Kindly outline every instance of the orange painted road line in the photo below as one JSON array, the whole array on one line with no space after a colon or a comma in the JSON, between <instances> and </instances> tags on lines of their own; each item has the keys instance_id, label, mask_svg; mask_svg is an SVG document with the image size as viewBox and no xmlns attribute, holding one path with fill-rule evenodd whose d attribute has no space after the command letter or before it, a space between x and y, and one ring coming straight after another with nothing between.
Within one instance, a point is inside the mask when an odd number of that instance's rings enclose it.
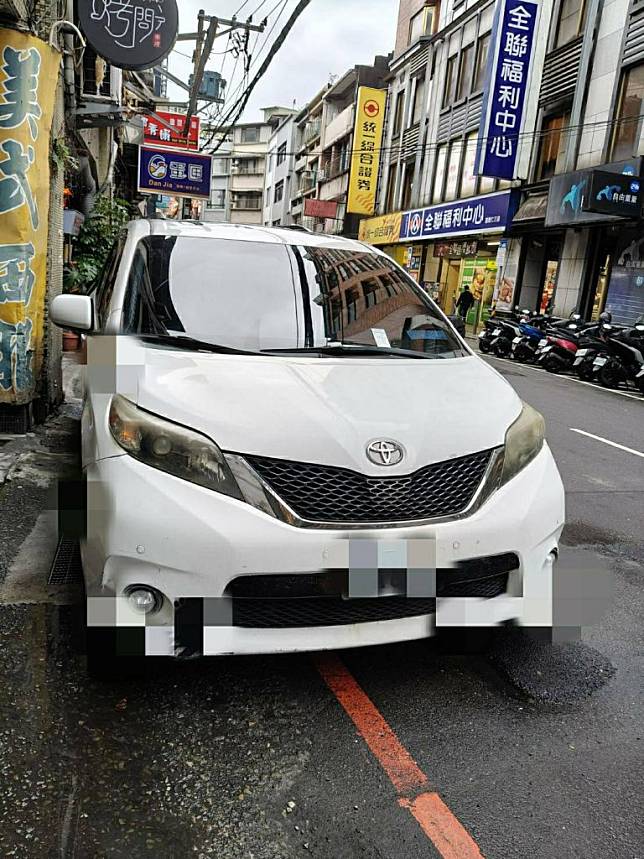
<instances>
[{"instance_id":1,"label":"orange painted road line","mask_svg":"<svg viewBox=\"0 0 644 859\"><path fill-rule=\"evenodd\" d=\"M319 672L388 776L399 795L399 805L410 812L444 859L484 859L476 843L436 792L426 789L430 786L427 777L420 769L376 707L338 657L330 655L316 657L315 662Z\"/></svg>"}]
</instances>

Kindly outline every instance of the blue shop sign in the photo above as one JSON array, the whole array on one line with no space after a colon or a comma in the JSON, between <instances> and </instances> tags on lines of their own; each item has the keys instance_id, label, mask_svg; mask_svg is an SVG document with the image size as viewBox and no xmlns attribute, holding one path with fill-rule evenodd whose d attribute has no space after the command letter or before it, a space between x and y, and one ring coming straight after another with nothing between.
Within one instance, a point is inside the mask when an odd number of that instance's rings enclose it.
<instances>
[{"instance_id":1,"label":"blue shop sign","mask_svg":"<svg viewBox=\"0 0 644 859\"><path fill-rule=\"evenodd\" d=\"M536 24L539 13L539 2L534 0L502 0L497 6L492 34L483 103L483 119L477 145L476 174L510 180L515 178L516 161L524 115L524 109L534 48Z\"/></svg>"},{"instance_id":2,"label":"blue shop sign","mask_svg":"<svg viewBox=\"0 0 644 859\"><path fill-rule=\"evenodd\" d=\"M400 241L418 239L480 234L504 231L511 220L516 209L516 196L511 190L492 194L470 198L452 203L446 203L403 213L401 224Z\"/></svg>"},{"instance_id":3,"label":"blue shop sign","mask_svg":"<svg viewBox=\"0 0 644 859\"><path fill-rule=\"evenodd\" d=\"M184 151L171 150L154 147L142 146L139 151L138 190L144 193L154 193L168 196L209 199L211 190L211 156Z\"/></svg>"}]
</instances>

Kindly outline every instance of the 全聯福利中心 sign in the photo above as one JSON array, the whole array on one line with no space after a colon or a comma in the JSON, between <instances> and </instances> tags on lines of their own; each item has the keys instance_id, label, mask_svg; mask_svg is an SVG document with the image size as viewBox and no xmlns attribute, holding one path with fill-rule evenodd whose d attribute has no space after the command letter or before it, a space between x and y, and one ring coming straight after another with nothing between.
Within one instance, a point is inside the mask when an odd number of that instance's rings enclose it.
<instances>
[{"instance_id":1,"label":"\u5168\u806f\u798f\u5229\u4e2d\u5fc3 sign","mask_svg":"<svg viewBox=\"0 0 644 859\"><path fill-rule=\"evenodd\" d=\"M381 151L387 91L368 87L359 87L353 138L351 164L348 192L347 213L372 215L375 209L377 185Z\"/></svg>"},{"instance_id":2,"label":"\u5168\u806f\u798f\u5229\u4e2d\u5fc3 sign","mask_svg":"<svg viewBox=\"0 0 644 859\"><path fill-rule=\"evenodd\" d=\"M503 232L513 216L516 203L516 196L511 190L470 198L456 202L436 205L403 213L401 222L399 240L404 241L425 238L437 238L495 232Z\"/></svg>"},{"instance_id":3,"label":"\u5168\u806f\u798f\u5229\u4e2d\u5fc3 sign","mask_svg":"<svg viewBox=\"0 0 644 859\"><path fill-rule=\"evenodd\" d=\"M532 62L537 21L540 8L538 0L501 0L496 8L490 48L490 56L483 102L483 117L477 145L476 165L475 174L510 180L514 180L526 98Z\"/></svg>"},{"instance_id":4,"label":"\u5168\u806f\u798f\u5229\u4e2d\u5fc3 sign","mask_svg":"<svg viewBox=\"0 0 644 859\"><path fill-rule=\"evenodd\" d=\"M152 114L144 117L144 143L163 147L180 148L194 150L199 150L200 128L200 117L192 117L190 122L188 136L183 135L186 118L185 114L174 113L166 111L158 110Z\"/></svg>"},{"instance_id":5,"label":"\u5168\u806f\u798f\u5229\u4e2d\u5fc3 sign","mask_svg":"<svg viewBox=\"0 0 644 859\"><path fill-rule=\"evenodd\" d=\"M179 150L166 150L154 147L143 146L139 148L138 187L139 192L178 197L209 199L211 190L211 156Z\"/></svg>"}]
</instances>

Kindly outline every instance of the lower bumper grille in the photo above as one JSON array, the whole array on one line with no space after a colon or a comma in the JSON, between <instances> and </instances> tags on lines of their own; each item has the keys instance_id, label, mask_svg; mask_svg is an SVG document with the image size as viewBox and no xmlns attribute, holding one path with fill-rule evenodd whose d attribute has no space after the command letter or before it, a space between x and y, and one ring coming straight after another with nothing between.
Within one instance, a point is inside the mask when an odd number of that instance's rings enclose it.
<instances>
[{"instance_id":1,"label":"lower bumper grille","mask_svg":"<svg viewBox=\"0 0 644 859\"><path fill-rule=\"evenodd\" d=\"M387 587L395 586L396 595L367 598L343 598L349 591L349 570L331 570L324 573L259 575L238 577L229 584L225 595L232 597L233 611L233 626L251 628L281 628L318 627L400 619L436 613L436 599L430 596L419 598L406 596L406 570L380 571ZM436 596L494 598L507 592L509 574L520 567L519 557L514 552L461 562L456 568L436 570Z\"/></svg>"},{"instance_id":2,"label":"lower bumper grille","mask_svg":"<svg viewBox=\"0 0 644 859\"><path fill-rule=\"evenodd\" d=\"M368 599L350 599L346 600L328 597L312 598L278 599L241 599L233 601L233 626L249 628L285 628L330 626L400 619L435 613L435 599L409 599L405 597L388 597Z\"/></svg>"}]
</instances>

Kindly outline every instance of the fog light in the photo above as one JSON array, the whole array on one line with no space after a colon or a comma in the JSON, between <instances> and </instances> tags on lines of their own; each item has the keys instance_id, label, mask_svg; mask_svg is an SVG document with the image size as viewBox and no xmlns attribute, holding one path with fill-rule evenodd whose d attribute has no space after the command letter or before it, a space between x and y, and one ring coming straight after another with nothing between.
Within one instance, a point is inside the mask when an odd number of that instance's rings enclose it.
<instances>
[{"instance_id":1,"label":"fog light","mask_svg":"<svg viewBox=\"0 0 644 859\"><path fill-rule=\"evenodd\" d=\"M130 606L136 613L144 615L153 614L159 611L163 603L163 599L162 595L153 589L143 586L131 586L125 592Z\"/></svg>"}]
</instances>

